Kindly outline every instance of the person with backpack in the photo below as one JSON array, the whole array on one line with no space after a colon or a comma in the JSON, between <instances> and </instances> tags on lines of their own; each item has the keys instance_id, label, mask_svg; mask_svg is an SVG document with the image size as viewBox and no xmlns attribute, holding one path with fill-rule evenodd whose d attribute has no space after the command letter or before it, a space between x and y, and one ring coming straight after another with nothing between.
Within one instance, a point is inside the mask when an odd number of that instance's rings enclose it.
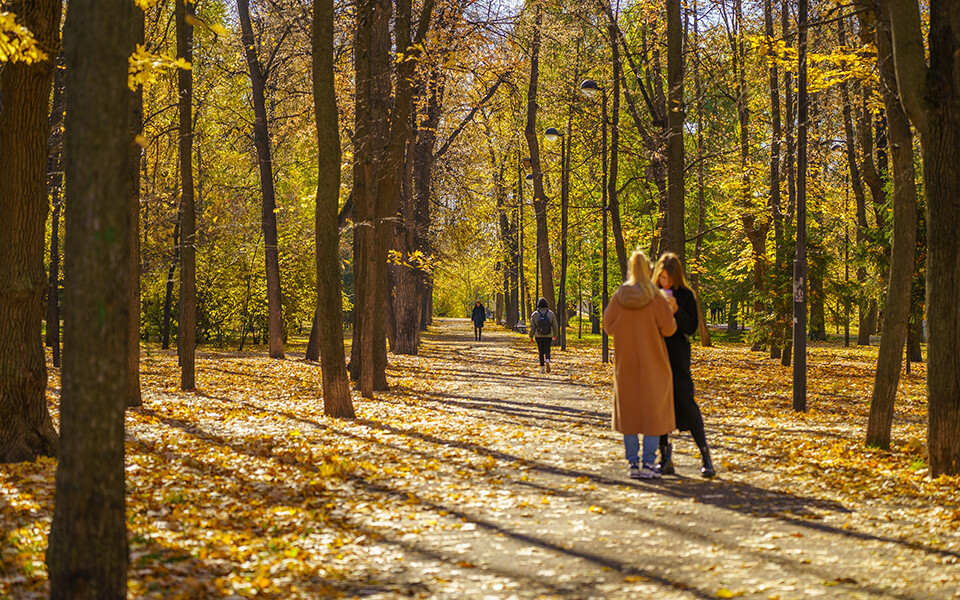
<instances>
[{"instance_id":1,"label":"person with backpack","mask_svg":"<svg viewBox=\"0 0 960 600\"><path fill-rule=\"evenodd\" d=\"M635 479L652 479L661 477L655 465L659 437L675 429L673 395L673 378L664 338L673 334L678 327L673 315L675 304L673 298L661 293L652 283L649 262L642 251L636 250L629 259L629 278L614 294L603 313L602 322L604 329L614 340L613 429L623 434L625 454L629 469L629 477ZM639 437L643 434L642 453Z\"/></svg>"},{"instance_id":2,"label":"person with backpack","mask_svg":"<svg viewBox=\"0 0 960 600\"><path fill-rule=\"evenodd\" d=\"M475 341L480 341L481 337L482 329L486 319L486 312L480 300L477 300L473 309L471 318L474 324Z\"/></svg>"},{"instance_id":3,"label":"person with backpack","mask_svg":"<svg viewBox=\"0 0 960 600\"><path fill-rule=\"evenodd\" d=\"M677 325L676 333L664 337L672 371L676 428L681 431L690 431L702 457L701 475L706 478L714 477L716 472L707 443L703 419L695 397L691 369L691 348L688 336L697 332L699 313L697 301L686 280L682 263L676 254L668 252L660 256L652 276L653 283L676 300L675 318ZM675 473L668 435L661 436L659 447L661 456L660 469L663 474L671 475Z\"/></svg>"},{"instance_id":4,"label":"person with backpack","mask_svg":"<svg viewBox=\"0 0 960 600\"><path fill-rule=\"evenodd\" d=\"M559 326L557 318L554 312L549 310L547 300L541 297L538 301L537 308L531 315L530 320L529 333L531 340L535 340L538 346L540 373L550 373L551 349L552 342L559 336Z\"/></svg>"}]
</instances>

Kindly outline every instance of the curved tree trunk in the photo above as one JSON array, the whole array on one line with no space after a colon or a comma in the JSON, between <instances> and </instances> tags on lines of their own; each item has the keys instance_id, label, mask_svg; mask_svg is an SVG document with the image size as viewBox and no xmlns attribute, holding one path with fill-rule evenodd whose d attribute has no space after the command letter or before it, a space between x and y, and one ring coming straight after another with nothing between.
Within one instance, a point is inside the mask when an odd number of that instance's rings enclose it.
<instances>
[{"instance_id":1,"label":"curved tree trunk","mask_svg":"<svg viewBox=\"0 0 960 600\"><path fill-rule=\"evenodd\" d=\"M20 62L5 63L0 71L0 244L0 463L33 460L39 455L56 456L58 441L47 406L45 394L47 375L41 327L44 314L43 297L47 284L44 268L44 235L48 204L46 178L48 127L48 107L54 66L59 44L60 2L56 0L25 0L6 5L17 14L18 22L30 30L48 58L31 64Z\"/></svg>"},{"instance_id":2,"label":"curved tree trunk","mask_svg":"<svg viewBox=\"0 0 960 600\"><path fill-rule=\"evenodd\" d=\"M252 99L255 119L254 124L254 143L257 153L262 194L261 213L261 225L264 241L265 271L266 276L269 332L269 357L274 358L284 358L280 273L275 193L265 98L266 74L260 64L257 47L250 17L249 0L238 0L237 4L242 33L242 43L251 81Z\"/></svg>"},{"instance_id":3,"label":"curved tree trunk","mask_svg":"<svg viewBox=\"0 0 960 600\"><path fill-rule=\"evenodd\" d=\"M610 130L609 173L607 184L608 189L607 194L608 202L607 209L610 214L610 219L618 265L622 282L627 278L627 254L622 229L617 185L619 166L619 131L620 97L622 73L622 67L617 36L616 16L614 16L608 28L611 45L613 73L613 86Z\"/></svg>"},{"instance_id":4,"label":"curved tree trunk","mask_svg":"<svg viewBox=\"0 0 960 600\"><path fill-rule=\"evenodd\" d=\"M960 65L955 58L960 51L960 17L952 3L937 1L929 3L929 66L925 59L919 6L917 0L881 0L880 5L890 18L896 71L903 107L920 134L923 159L929 273L937 274L926 279L928 330L928 445L931 474L935 477L944 474L954 475L960 473L960 379L957 375L956 360L960 353L960 271L957 267L960 262L960 212L956 200L960 195L960 181L955 174L960 157Z\"/></svg>"},{"instance_id":5,"label":"curved tree trunk","mask_svg":"<svg viewBox=\"0 0 960 600\"><path fill-rule=\"evenodd\" d=\"M543 186L543 174L540 162L539 134L536 128L536 120L538 109L537 99L539 78L539 58L541 42L542 8L538 1L535 8L536 12L535 23L531 45L531 56L530 77L527 98L526 123L524 133L528 148L533 176L533 204L536 222L536 254L539 264L539 273L542 277L541 293L551 308L556 309L556 299L553 280L553 268L549 245L549 233L547 221L547 199Z\"/></svg>"},{"instance_id":6,"label":"curved tree trunk","mask_svg":"<svg viewBox=\"0 0 960 600\"><path fill-rule=\"evenodd\" d=\"M889 448L894 404L899 381L901 359L908 326L915 254L917 219L917 203L914 165L913 138L908 119L901 106L893 63L889 25L886 15L877 15L872 24L875 28L878 66L882 77L881 87L886 111L893 167L893 241L890 272L884 314L883 334L881 338L866 439L868 445Z\"/></svg>"},{"instance_id":7,"label":"curved tree trunk","mask_svg":"<svg viewBox=\"0 0 960 600\"><path fill-rule=\"evenodd\" d=\"M127 0L71 3L64 34L69 83L65 136L66 213L65 276L70 283L65 290L64 353L61 411L62 450L56 472L56 499L47 552L51 599L99 598L119 600L125 598L129 559L125 513L124 414L132 383L129 372L132 269L133 232L130 188L131 124L132 111L115 109L130 106L130 91L127 86L128 60L137 40L134 17L143 18L142 11Z\"/></svg>"}]
</instances>

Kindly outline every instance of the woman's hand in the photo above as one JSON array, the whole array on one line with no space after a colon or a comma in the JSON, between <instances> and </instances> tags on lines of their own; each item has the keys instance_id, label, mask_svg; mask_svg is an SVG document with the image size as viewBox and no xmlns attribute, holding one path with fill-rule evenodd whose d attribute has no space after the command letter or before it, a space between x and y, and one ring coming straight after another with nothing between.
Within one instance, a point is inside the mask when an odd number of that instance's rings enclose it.
<instances>
[{"instance_id":1,"label":"woman's hand","mask_svg":"<svg viewBox=\"0 0 960 600\"><path fill-rule=\"evenodd\" d=\"M672 313L677 313L678 309L678 305L676 300L674 296L670 295L665 297L671 309Z\"/></svg>"}]
</instances>

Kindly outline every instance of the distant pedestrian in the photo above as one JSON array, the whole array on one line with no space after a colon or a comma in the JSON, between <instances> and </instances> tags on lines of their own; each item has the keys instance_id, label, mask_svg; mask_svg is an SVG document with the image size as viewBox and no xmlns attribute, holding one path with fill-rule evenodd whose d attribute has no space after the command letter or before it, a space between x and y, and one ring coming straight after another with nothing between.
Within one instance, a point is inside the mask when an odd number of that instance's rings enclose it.
<instances>
[{"instance_id":1,"label":"distant pedestrian","mask_svg":"<svg viewBox=\"0 0 960 600\"><path fill-rule=\"evenodd\" d=\"M480 341L483 327L486 319L486 312L480 300L477 300L472 312L472 319L474 326L475 340Z\"/></svg>"},{"instance_id":2,"label":"distant pedestrian","mask_svg":"<svg viewBox=\"0 0 960 600\"><path fill-rule=\"evenodd\" d=\"M703 477L713 477L716 473L706 440L704 424L700 410L695 400L694 387L691 374L691 348L688 337L697 331L699 314L696 297L686 282L682 263L675 253L665 253L660 257L654 270L653 280L658 287L676 299L675 316L677 331L666 338L666 345L672 370L676 424L678 431L690 431L699 449L702 459L701 473ZM666 434L660 439L661 471L665 474L673 474L675 470L672 460L672 447Z\"/></svg>"},{"instance_id":3,"label":"distant pedestrian","mask_svg":"<svg viewBox=\"0 0 960 600\"><path fill-rule=\"evenodd\" d=\"M551 343L559 336L559 327L556 315L548 308L548 304L545 298L539 298L537 308L531 315L530 320L529 333L531 340L535 340L538 346L540 373L551 373Z\"/></svg>"},{"instance_id":4,"label":"distant pedestrian","mask_svg":"<svg viewBox=\"0 0 960 600\"><path fill-rule=\"evenodd\" d=\"M616 290L603 314L603 329L615 339L613 428L623 434L626 458L631 478L644 479L659 478L661 473L655 469L656 454L660 437L676 428L673 406L673 382L664 338L675 333L677 325L673 315L673 300L658 292L651 280L649 261L642 251L636 250L630 258L628 280ZM638 434L643 434L642 456L638 456L640 445Z\"/></svg>"}]
</instances>

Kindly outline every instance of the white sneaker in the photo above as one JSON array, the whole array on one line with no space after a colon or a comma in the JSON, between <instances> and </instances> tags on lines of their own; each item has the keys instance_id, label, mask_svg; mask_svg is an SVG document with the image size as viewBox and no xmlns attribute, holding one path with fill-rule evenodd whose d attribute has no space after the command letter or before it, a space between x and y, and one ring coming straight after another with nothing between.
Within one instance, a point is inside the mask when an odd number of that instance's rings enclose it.
<instances>
[{"instance_id":1,"label":"white sneaker","mask_svg":"<svg viewBox=\"0 0 960 600\"><path fill-rule=\"evenodd\" d=\"M542 366L540 368L540 374L543 374L545 372L545 368L546 367Z\"/></svg>"}]
</instances>

